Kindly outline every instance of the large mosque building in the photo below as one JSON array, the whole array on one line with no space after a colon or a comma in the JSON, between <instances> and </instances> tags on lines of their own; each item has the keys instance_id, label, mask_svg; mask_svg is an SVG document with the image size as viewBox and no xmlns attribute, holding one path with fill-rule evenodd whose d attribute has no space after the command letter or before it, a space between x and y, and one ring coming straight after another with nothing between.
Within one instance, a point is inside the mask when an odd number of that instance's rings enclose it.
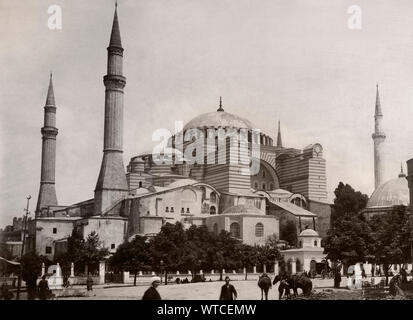
<instances>
[{"instance_id":1,"label":"large mosque building","mask_svg":"<svg viewBox=\"0 0 413 320\"><path fill-rule=\"evenodd\" d=\"M197 225L206 225L211 232L227 231L247 244L264 244L267 238L274 235L280 238L280 233L289 221L294 221L298 234L308 228L316 230L323 238L329 228L330 206L327 202L326 167L322 145L315 143L302 149L285 147L282 142L281 129L279 123L277 140L262 132L257 133L256 127L248 120L225 111L221 99L217 110L197 116L185 125L182 132L184 136L194 130L198 132L197 141L202 143L201 149L194 149L192 155L198 160L206 159L211 154L222 162L190 161L184 157L179 161L158 163L157 158L164 155L147 153L137 155L131 158L125 170L123 159L123 98L126 79L123 74L123 50L116 8L108 49L107 73L104 77L105 94L103 156L93 198L71 205L59 205L55 189L55 165L57 136L56 119L59 110L56 105L51 76L44 112L44 125L42 129L42 155L40 187L35 218L30 222L28 247L52 259L58 248L62 248L73 229L79 230L85 238L91 231L96 231L104 246L114 252L121 243L137 235L150 236L156 235L165 223L183 222L184 226ZM169 145L176 161L177 149L190 147L191 141L180 142L176 135L170 139ZM245 132L245 140L219 136L219 130L235 132L239 137ZM258 160L259 170L252 175L249 159ZM235 152L238 162L230 161ZM208 139L214 143L204 143Z\"/></svg>"}]
</instances>

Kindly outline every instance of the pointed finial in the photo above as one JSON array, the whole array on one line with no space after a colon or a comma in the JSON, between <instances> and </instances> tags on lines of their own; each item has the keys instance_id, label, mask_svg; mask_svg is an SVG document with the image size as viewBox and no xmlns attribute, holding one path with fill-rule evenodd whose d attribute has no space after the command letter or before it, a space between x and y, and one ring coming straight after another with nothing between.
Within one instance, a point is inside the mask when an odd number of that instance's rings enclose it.
<instances>
[{"instance_id":1,"label":"pointed finial","mask_svg":"<svg viewBox=\"0 0 413 320\"><path fill-rule=\"evenodd\" d=\"M281 133L280 120L278 120L278 128L277 143L277 147L282 148L282 137Z\"/></svg>"},{"instance_id":2,"label":"pointed finial","mask_svg":"<svg viewBox=\"0 0 413 320\"><path fill-rule=\"evenodd\" d=\"M48 90L46 102L45 106L55 106L55 102L53 86L52 77L52 73L50 73L50 77Z\"/></svg>"},{"instance_id":3,"label":"pointed finial","mask_svg":"<svg viewBox=\"0 0 413 320\"><path fill-rule=\"evenodd\" d=\"M399 175L397 176L400 178L406 177L406 175L404 173L403 169L403 165L401 162L401 171Z\"/></svg>"},{"instance_id":4,"label":"pointed finial","mask_svg":"<svg viewBox=\"0 0 413 320\"><path fill-rule=\"evenodd\" d=\"M222 106L222 98L220 95L219 109L218 107L217 111L224 111L223 107Z\"/></svg>"},{"instance_id":5,"label":"pointed finial","mask_svg":"<svg viewBox=\"0 0 413 320\"><path fill-rule=\"evenodd\" d=\"M117 0L115 4L115 9L113 22L110 40L109 47L117 47L122 48L121 39L117 14Z\"/></svg>"},{"instance_id":6,"label":"pointed finial","mask_svg":"<svg viewBox=\"0 0 413 320\"><path fill-rule=\"evenodd\" d=\"M375 112L375 116L380 116L384 115L382 113L380 99L379 95L378 82L376 85L376 97Z\"/></svg>"}]
</instances>

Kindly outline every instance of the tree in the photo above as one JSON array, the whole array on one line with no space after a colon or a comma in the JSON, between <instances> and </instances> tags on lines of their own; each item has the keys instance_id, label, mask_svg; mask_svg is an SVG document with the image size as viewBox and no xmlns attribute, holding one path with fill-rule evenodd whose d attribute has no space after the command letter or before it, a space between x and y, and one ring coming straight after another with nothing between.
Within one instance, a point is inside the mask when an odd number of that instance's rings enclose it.
<instances>
[{"instance_id":1,"label":"tree","mask_svg":"<svg viewBox=\"0 0 413 320\"><path fill-rule=\"evenodd\" d=\"M296 247L297 245L297 228L295 222L291 220L288 220L283 228L281 228L280 237L280 239L287 241L290 246L292 246Z\"/></svg>"},{"instance_id":2,"label":"tree","mask_svg":"<svg viewBox=\"0 0 413 320\"><path fill-rule=\"evenodd\" d=\"M159 270L164 269L166 280L168 270L178 270L184 266L187 262L188 256L185 255L187 238L183 226L179 221L175 224L166 223L166 224L162 226L161 230L150 242L150 251L153 258L151 264L154 270ZM163 263L161 266L161 260Z\"/></svg>"},{"instance_id":3,"label":"tree","mask_svg":"<svg viewBox=\"0 0 413 320\"><path fill-rule=\"evenodd\" d=\"M67 275L70 271L72 261L75 266L75 271L80 272L84 270L87 276L89 271L93 271L97 269L99 262L105 258L109 252L107 248L103 248L98 235L95 231L92 231L85 240L83 238L80 232L74 229L69 237L67 241L67 251L59 255L55 258L55 262L59 262L61 266L63 274Z\"/></svg>"},{"instance_id":4,"label":"tree","mask_svg":"<svg viewBox=\"0 0 413 320\"><path fill-rule=\"evenodd\" d=\"M133 240L129 242L127 241L120 245L117 250L115 254L109 259L109 264L116 270L127 270L134 274L134 286L136 286L136 281L138 272L141 271L150 270L151 260L150 247L146 237L142 237L137 235Z\"/></svg>"},{"instance_id":5,"label":"tree","mask_svg":"<svg viewBox=\"0 0 413 320\"><path fill-rule=\"evenodd\" d=\"M333 225L336 219L345 215L351 214L354 215L359 213L366 207L368 200L368 196L365 194L363 194L359 191L355 191L349 184L345 184L341 181L338 186L334 192L335 196L332 216L331 217L331 221Z\"/></svg>"},{"instance_id":6,"label":"tree","mask_svg":"<svg viewBox=\"0 0 413 320\"><path fill-rule=\"evenodd\" d=\"M353 264L366 261L369 253L368 248L370 241L370 228L363 215L359 214L355 215L348 214L337 219L332 227L328 231L324 246L327 258L333 261L341 261L346 265Z\"/></svg>"},{"instance_id":7,"label":"tree","mask_svg":"<svg viewBox=\"0 0 413 320\"><path fill-rule=\"evenodd\" d=\"M368 196L358 191L355 191L350 185L340 182L334 193L336 197L334 200L333 212L331 218L331 226L327 233L324 246L328 258L334 262L341 261L345 266L359 262L365 262L368 256L368 245L370 242L370 229L368 224L361 212L365 207L368 200Z\"/></svg>"},{"instance_id":8,"label":"tree","mask_svg":"<svg viewBox=\"0 0 413 320\"><path fill-rule=\"evenodd\" d=\"M247 280L248 268L255 266L258 262L258 251L256 247L253 247L249 245L243 244L241 244L240 247L241 257L241 261L243 265L246 269L245 278L245 280Z\"/></svg>"},{"instance_id":9,"label":"tree","mask_svg":"<svg viewBox=\"0 0 413 320\"><path fill-rule=\"evenodd\" d=\"M410 247L409 238L410 234L409 225L409 218L407 214L405 206L396 206L391 213L383 214L379 214L372 217L370 221L371 233L372 241L370 242L369 251L370 256L378 265L382 263L386 279L386 284L388 284L389 271L392 265L405 263L410 257Z\"/></svg>"}]
</instances>

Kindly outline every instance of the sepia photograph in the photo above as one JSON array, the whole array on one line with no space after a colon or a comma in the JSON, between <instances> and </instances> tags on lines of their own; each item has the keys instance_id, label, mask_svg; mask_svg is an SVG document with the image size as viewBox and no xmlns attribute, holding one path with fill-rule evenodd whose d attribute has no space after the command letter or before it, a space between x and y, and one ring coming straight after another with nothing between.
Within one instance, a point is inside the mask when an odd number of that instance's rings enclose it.
<instances>
[{"instance_id":1,"label":"sepia photograph","mask_svg":"<svg viewBox=\"0 0 413 320\"><path fill-rule=\"evenodd\" d=\"M264 313L265 303L273 308L294 300L413 300L413 138L413 9L411 0L207 0L0 0L0 300L136 300L159 300L151 309L154 317L193 318L199 315L237 315L246 317Z\"/></svg>"}]
</instances>

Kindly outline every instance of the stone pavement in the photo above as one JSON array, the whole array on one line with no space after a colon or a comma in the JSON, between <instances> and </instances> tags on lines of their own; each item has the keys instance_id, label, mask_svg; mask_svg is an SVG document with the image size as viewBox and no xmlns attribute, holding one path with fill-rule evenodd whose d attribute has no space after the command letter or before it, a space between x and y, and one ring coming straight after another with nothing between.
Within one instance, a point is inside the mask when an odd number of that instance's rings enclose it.
<instances>
[{"instance_id":1,"label":"stone pavement","mask_svg":"<svg viewBox=\"0 0 413 320\"><path fill-rule=\"evenodd\" d=\"M217 300L219 297L220 289L224 282L217 281L217 282L192 283L188 284L175 284L161 285L158 290L163 300ZM148 286L94 286L94 292L95 296L75 298L59 298L59 300L73 299L110 300L140 300ZM261 299L261 292L257 285L257 281L253 280L249 281L233 281L231 282L235 287L238 293L238 300L256 300ZM333 279L312 279L314 289L333 288ZM278 284L269 289L269 300L278 300ZM343 276L341 286L343 289L347 284L347 280ZM299 294L302 292L299 288Z\"/></svg>"}]
</instances>

